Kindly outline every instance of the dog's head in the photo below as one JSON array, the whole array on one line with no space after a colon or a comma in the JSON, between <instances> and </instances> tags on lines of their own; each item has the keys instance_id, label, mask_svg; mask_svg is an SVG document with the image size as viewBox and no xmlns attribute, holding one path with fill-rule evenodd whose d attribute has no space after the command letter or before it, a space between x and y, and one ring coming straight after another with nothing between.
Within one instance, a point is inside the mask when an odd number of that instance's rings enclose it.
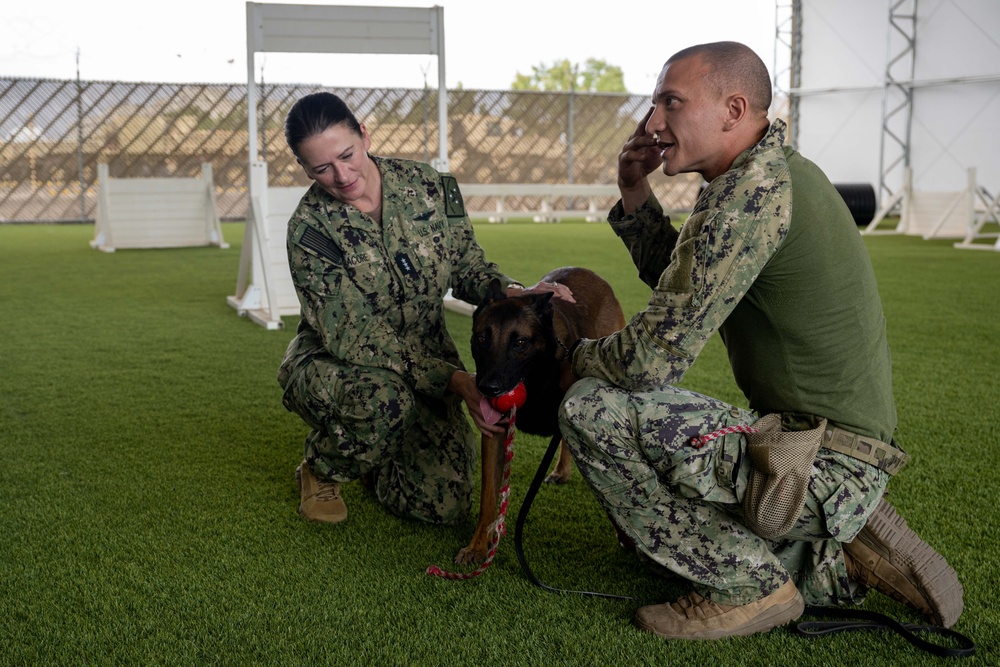
<instances>
[{"instance_id":1,"label":"dog's head","mask_svg":"<svg viewBox=\"0 0 1000 667\"><path fill-rule=\"evenodd\" d=\"M476 363L476 380L479 390L484 396L492 397L509 391L525 378L530 364L551 347L552 312L551 293L537 294L513 297L506 296L498 280L494 279L490 284L486 298L473 314L473 328L471 344L472 353Z\"/></svg>"}]
</instances>

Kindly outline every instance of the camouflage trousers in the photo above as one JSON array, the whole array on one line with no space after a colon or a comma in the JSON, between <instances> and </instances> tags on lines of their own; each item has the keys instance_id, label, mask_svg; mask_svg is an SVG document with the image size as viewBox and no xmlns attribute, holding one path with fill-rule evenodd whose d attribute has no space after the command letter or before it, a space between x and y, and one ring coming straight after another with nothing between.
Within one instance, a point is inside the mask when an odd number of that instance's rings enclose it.
<instances>
[{"instance_id":1,"label":"camouflage trousers","mask_svg":"<svg viewBox=\"0 0 1000 667\"><path fill-rule=\"evenodd\" d=\"M313 429L305 440L304 457L318 478L346 483L369 472L373 475L377 500L393 514L433 523L451 524L463 521L470 511L478 444L458 396L436 399L416 393L397 375L389 371L336 363L329 356L319 355L304 363L290 378L283 400L286 407L302 417Z\"/></svg>"},{"instance_id":2,"label":"camouflage trousers","mask_svg":"<svg viewBox=\"0 0 1000 667\"><path fill-rule=\"evenodd\" d=\"M757 418L753 412L670 385L653 391L632 393L591 377L577 382L570 390L560 411L560 429L584 478L621 534L635 543L639 554L695 584L695 591L718 603L740 605L759 600L792 579L809 605L835 605L861 602L864 591L849 583L841 543L853 540L882 496L889 476L875 467L833 451L821 449L815 461L804 508L790 532L776 540L764 540L742 523L742 501L750 471L745 434L728 434L695 449L690 439L727 426L752 424Z\"/></svg>"}]
</instances>

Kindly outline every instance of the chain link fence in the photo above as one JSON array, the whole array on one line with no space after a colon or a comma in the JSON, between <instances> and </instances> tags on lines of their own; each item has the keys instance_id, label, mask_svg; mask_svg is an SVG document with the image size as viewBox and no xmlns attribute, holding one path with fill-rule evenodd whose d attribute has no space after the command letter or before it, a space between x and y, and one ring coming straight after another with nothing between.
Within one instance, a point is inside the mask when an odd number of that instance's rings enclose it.
<instances>
[{"instance_id":1,"label":"chain link fence","mask_svg":"<svg viewBox=\"0 0 1000 667\"><path fill-rule=\"evenodd\" d=\"M167 84L9 78L0 78L0 222L92 222L96 211L98 163L108 163L111 177L198 177L203 161L213 166L219 217L242 220L246 215L248 155L246 84ZM449 167L460 183L558 183L607 184L616 182L617 154L649 106L648 95L455 90L448 92ZM438 154L437 90L433 89L327 89L342 97L372 134L372 153L428 161ZM301 85L263 85L260 90L258 147L261 159L268 162L271 186L307 185L308 181L285 145L282 128L285 114L297 98L321 88ZM690 175L655 179L655 192L667 210L690 210L696 198L701 177ZM532 210L541 206L537 197L507 198L507 209ZM491 211L495 204L487 197L468 197L469 211ZM556 200L553 208L574 209L577 202ZM611 197L601 204L610 209L614 202Z\"/></svg>"}]
</instances>

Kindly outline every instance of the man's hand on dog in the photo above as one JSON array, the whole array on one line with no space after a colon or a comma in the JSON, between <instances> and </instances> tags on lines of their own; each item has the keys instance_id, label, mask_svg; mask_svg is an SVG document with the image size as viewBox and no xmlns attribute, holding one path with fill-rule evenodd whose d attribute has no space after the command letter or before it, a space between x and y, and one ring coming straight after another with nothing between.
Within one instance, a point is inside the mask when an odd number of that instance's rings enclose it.
<instances>
[{"instance_id":1,"label":"man's hand on dog","mask_svg":"<svg viewBox=\"0 0 1000 667\"><path fill-rule=\"evenodd\" d=\"M552 293L554 297L559 298L569 303L576 303L571 290L565 285L555 282L540 282L522 290L516 287L508 287L507 296L519 296L531 294Z\"/></svg>"},{"instance_id":2,"label":"man's hand on dog","mask_svg":"<svg viewBox=\"0 0 1000 667\"><path fill-rule=\"evenodd\" d=\"M493 437L506 432L507 428L505 419L491 424L484 416L481 407L481 401L485 398L476 387L475 375L461 370L456 370L449 381L448 389L462 397L478 429L487 437Z\"/></svg>"}]
</instances>

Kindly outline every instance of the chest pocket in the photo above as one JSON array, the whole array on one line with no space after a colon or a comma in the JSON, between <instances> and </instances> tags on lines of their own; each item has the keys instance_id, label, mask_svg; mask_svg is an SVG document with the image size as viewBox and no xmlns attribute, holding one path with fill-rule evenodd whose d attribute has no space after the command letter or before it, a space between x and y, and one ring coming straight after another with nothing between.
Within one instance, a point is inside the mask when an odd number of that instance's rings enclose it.
<instances>
[{"instance_id":1,"label":"chest pocket","mask_svg":"<svg viewBox=\"0 0 1000 667\"><path fill-rule=\"evenodd\" d=\"M682 227L668 266L661 276L657 288L651 298L651 302L661 306L676 307L698 306L702 302L706 273L709 269L711 252L715 239L715 226L704 214L700 216L692 216Z\"/></svg>"}]
</instances>

